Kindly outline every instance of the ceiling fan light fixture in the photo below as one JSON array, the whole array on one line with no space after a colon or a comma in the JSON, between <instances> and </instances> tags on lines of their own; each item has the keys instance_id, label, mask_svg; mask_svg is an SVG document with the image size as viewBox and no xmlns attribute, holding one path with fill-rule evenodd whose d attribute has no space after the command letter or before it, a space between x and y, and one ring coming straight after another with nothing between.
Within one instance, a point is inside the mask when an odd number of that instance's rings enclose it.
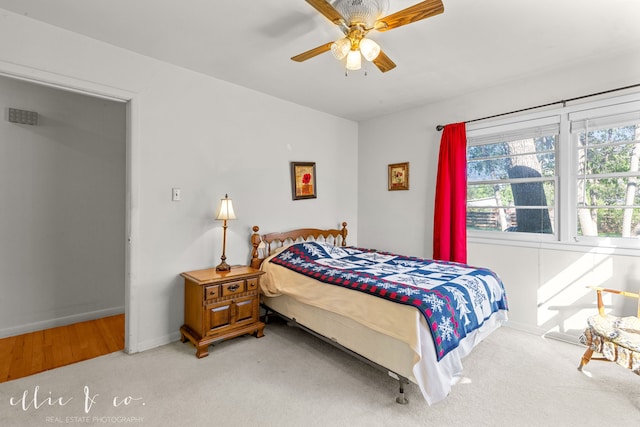
<instances>
[{"instance_id":1,"label":"ceiling fan light fixture","mask_svg":"<svg viewBox=\"0 0 640 427\"><path fill-rule=\"evenodd\" d=\"M358 70L361 68L361 56L360 51L356 50L350 50L347 56L346 69L349 70L353 71Z\"/></svg>"},{"instance_id":2,"label":"ceiling fan light fixture","mask_svg":"<svg viewBox=\"0 0 640 427\"><path fill-rule=\"evenodd\" d=\"M360 41L359 45L360 51L367 61L372 61L377 58L380 53L381 49L379 45L371 39L364 38Z\"/></svg>"},{"instance_id":3,"label":"ceiling fan light fixture","mask_svg":"<svg viewBox=\"0 0 640 427\"><path fill-rule=\"evenodd\" d=\"M350 52L351 48L351 41L346 37L341 39L340 39L335 42L331 45L331 51L335 58L339 60L343 59Z\"/></svg>"},{"instance_id":4,"label":"ceiling fan light fixture","mask_svg":"<svg viewBox=\"0 0 640 427\"><path fill-rule=\"evenodd\" d=\"M395 68L396 64L385 54L375 42L370 42L365 38L370 31L377 31L384 32L432 17L444 12L444 6L441 0L422 0L410 6L389 15L385 14L391 0L306 0L314 9L339 28L342 33L346 36L334 42L330 41L300 54L290 57L293 61L302 62L329 51L340 60L346 55L347 70L357 70L361 68L362 56L373 63L381 72L385 73Z\"/></svg>"}]
</instances>

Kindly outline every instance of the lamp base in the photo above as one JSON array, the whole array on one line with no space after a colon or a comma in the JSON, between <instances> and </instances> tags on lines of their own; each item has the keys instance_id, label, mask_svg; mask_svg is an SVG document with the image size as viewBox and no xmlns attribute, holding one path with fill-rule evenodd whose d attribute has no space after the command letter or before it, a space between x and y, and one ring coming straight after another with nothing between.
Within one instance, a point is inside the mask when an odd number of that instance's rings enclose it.
<instances>
[{"instance_id":1,"label":"lamp base","mask_svg":"<svg viewBox=\"0 0 640 427\"><path fill-rule=\"evenodd\" d=\"M216 271L229 271L231 270L231 266L229 265L223 260L219 265L215 267L216 269Z\"/></svg>"}]
</instances>

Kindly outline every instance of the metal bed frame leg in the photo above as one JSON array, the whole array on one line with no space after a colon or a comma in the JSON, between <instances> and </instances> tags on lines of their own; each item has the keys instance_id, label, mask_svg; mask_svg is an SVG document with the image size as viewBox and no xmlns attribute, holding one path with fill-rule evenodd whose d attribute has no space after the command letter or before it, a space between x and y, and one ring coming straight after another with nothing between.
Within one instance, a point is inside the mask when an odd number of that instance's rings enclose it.
<instances>
[{"instance_id":1,"label":"metal bed frame leg","mask_svg":"<svg viewBox=\"0 0 640 427\"><path fill-rule=\"evenodd\" d=\"M262 304L261 303L261 307L265 310L264 319L264 323L267 324L269 323L269 319L270 313L271 312L273 311L268 307Z\"/></svg>"},{"instance_id":2,"label":"metal bed frame leg","mask_svg":"<svg viewBox=\"0 0 640 427\"><path fill-rule=\"evenodd\" d=\"M397 398L396 397L396 401L398 404L402 404L404 405L409 403L408 399L405 398L404 389L404 384L400 379L399 381L399 394Z\"/></svg>"},{"instance_id":3,"label":"metal bed frame leg","mask_svg":"<svg viewBox=\"0 0 640 427\"><path fill-rule=\"evenodd\" d=\"M396 403L404 405L409 403L409 400L405 398L405 393L404 388L405 384L409 384L409 380L406 378L395 373L391 371L388 371L389 376L393 378L398 380L399 384L399 390L398 395L396 399Z\"/></svg>"}]
</instances>

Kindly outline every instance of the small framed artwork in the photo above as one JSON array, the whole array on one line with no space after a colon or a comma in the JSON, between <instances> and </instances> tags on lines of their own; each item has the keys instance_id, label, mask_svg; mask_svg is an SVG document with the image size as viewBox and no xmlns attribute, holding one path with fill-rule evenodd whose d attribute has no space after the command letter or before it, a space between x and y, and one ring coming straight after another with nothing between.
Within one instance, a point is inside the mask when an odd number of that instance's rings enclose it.
<instances>
[{"instance_id":1,"label":"small framed artwork","mask_svg":"<svg viewBox=\"0 0 640 427\"><path fill-rule=\"evenodd\" d=\"M403 162L405 163L388 164L388 191L401 190L409 190L409 162Z\"/></svg>"},{"instance_id":2,"label":"small framed artwork","mask_svg":"<svg viewBox=\"0 0 640 427\"><path fill-rule=\"evenodd\" d=\"M316 167L315 162L290 162L291 170L292 196L293 200L316 198L317 197L316 174Z\"/></svg>"}]
</instances>

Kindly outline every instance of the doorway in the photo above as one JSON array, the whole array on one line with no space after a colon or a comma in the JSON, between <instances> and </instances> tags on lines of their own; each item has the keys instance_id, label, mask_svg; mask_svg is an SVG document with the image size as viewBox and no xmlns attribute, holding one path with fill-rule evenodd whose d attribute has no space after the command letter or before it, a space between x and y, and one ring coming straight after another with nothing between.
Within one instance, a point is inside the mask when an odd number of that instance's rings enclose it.
<instances>
[{"instance_id":1,"label":"doorway","mask_svg":"<svg viewBox=\"0 0 640 427\"><path fill-rule=\"evenodd\" d=\"M127 238L130 228L128 195L129 181L129 106L125 99L111 99L37 81L28 81L10 76L0 76L0 100L6 115L0 126L0 177L5 184L0 186L3 207L0 211L0 266L4 279L0 285L2 296L0 303L0 338L123 314L127 305L129 254ZM37 114L36 123L23 123L9 120L9 109Z\"/></svg>"}]
</instances>

